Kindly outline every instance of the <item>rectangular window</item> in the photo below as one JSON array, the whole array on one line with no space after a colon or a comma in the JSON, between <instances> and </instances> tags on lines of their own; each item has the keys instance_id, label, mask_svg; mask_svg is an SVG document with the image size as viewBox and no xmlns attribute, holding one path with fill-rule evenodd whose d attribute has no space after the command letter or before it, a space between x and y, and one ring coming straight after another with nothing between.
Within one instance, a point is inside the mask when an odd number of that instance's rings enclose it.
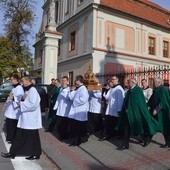
<instances>
[{"instance_id":1,"label":"rectangular window","mask_svg":"<svg viewBox=\"0 0 170 170\"><path fill-rule=\"evenodd\" d=\"M77 3L77 5L81 5L79 4L83 3L84 0L78 0Z\"/></svg>"},{"instance_id":2,"label":"rectangular window","mask_svg":"<svg viewBox=\"0 0 170 170\"><path fill-rule=\"evenodd\" d=\"M39 64L42 64L43 50L40 50L40 55L39 60Z\"/></svg>"},{"instance_id":3,"label":"rectangular window","mask_svg":"<svg viewBox=\"0 0 170 170\"><path fill-rule=\"evenodd\" d=\"M70 38L70 46L69 51L71 51L75 50L75 47L76 43L75 45L76 41L76 31L72 32L71 31Z\"/></svg>"},{"instance_id":4,"label":"rectangular window","mask_svg":"<svg viewBox=\"0 0 170 170\"><path fill-rule=\"evenodd\" d=\"M56 23L58 23L59 13L59 4L57 0L55 3L55 19Z\"/></svg>"},{"instance_id":5,"label":"rectangular window","mask_svg":"<svg viewBox=\"0 0 170 170\"><path fill-rule=\"evenodd\" d=\"M151 55L155 55L155 38L151 37L149 37L148 48L150 56Z\"/></svg>"},{"instance_id":6,"label":"rectangular window","mask_svg":"<svg viewBox=\"0 0 170 170\"><path fill-rule=\"evenodd\" d=\"M163 41L163 57L164 57L168 58L169 56L168 57L169 53L169 42L165 41Z\"/></svg>"},{"instance_id":7,"label":"rectangular window","mask_svg":"<svg viewBox=\"0 0 170 170\"><path fill-rule=\"evenodd\" d=\"M47 15L46 20L47 18L46 29L48 27L50 20L50 15L49 8L46 12L46 17Z\"/></svg>"},{"instance_id":8,"label":"rectangular window","mask_svg":"<svg viewBox=\"0 0 170 170\"><path fill-rule=\"evenodd\" d=\"M73 71L72 71L70 72L69 73L69 83L71 86L74 85L73 80Z\"/></svg>"},{"instance_id":9,"label":"rectangular window","mask_svg":"<svg viewBox=\"0 0 170 170\"><path fill-rule=\"evenodd\" d=\"M61 39L59 39L58 42L58 56L60 56L61 52Z\"/></svg>"},{"instance_id":10,"label":"rectangular window","mask_svg":"<svg viewBox=\"0 0 170 170\"><path fill-rule=\"evenodd\" d=\"M69 4L70 0L65 0L65 14L69 13Z\"/></svg>"}]
</instances>

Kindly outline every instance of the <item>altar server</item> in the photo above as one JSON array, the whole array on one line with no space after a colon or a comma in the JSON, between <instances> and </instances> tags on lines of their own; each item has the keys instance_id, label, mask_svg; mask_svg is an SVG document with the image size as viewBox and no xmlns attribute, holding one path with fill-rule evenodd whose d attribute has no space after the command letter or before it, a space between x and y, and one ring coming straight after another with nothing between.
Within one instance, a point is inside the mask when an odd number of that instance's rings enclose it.
<instances>
[{"instance_id":1,"label":"altar server","mask_svg":"<svg viewBox=\"0 0 170 170\"><path fill-rule=\"evenodd\" d=\"M67 139L68 135L68 131L69 121L68 116L70 109L71 105L71 101L68 96L70 91L69 83L68 79L69 80L67 76L64 76L62 79L62 87L61 87L59 95L54 106L53 110L56 110L56 115L57 127L59 138L60 139L62 140Z\"/></svg>"},{"instance_id":2,"label":"altar server","mask_svg":"<svg viewBox=\"0 0 170 170\"><path fill-rule=\"evenodd\" d=\"M19 76L17 75L12 75L10 81L11 79L11 81L13 88L11 91L7 100L7 108L5 112L6 122L6 140L9 144L10 143L12 142L14 138L16 133L18 120L20 113L20 111L16 102L20 102L23 95L24 95L24 91L22 86L20 85L19 80Z\"/></svg>"},{"instance_id":3,"label":"altar server","mask_svg":"<svg viewBox=\"0 0 170 170\"><path fill-rule=\"evenodd\" d=\"M90 136L93 132L94 132L102 130L102 108L101 104L102 100L102 94L101 90L91 90L93 91L89 91L89 104L88 121L88 132Z\"/></svg>"},{"instance_id":4,"label":"altar server","mask_svg":"<svg viewBox=\"0 0 170 170\"><path fill-rule=\"evenodd\" d=\"M81 75L77 75L76 78L75 83L77 88L72 90L69 94L69 97L71 101L72 99L72 103L68 117L71 119L69 130L70 144L70 146L74 145L78 146L79 145L87 140L87 114L89 105L88 104L88 100L89 96L88 92L86 88L83 84L83 78Z\"/></svg>"},{"instance_id":5,"label":"altar server","mask_svg":"<svg viewBox=\"0 0 170 170\"><path fill-rule=\"evenodd\" d=\"M147 80L145 79L143 79L141 80L142 88L144 95L146 103L148 102L153 92L152 87L151 89L147 83Z\"/></svg>"},{"instance_id":6,"label":"altar server","mask_svg":"<svg viewBox=\"0 0 170 170\"><path fill-rule=\"evenodd\" d=\"M23 98L25 100L18 103L18 107L19 105L21 112L21 116L20 114L17 126L18 128L16 134L16 135L12 143L9 153L3 153L0 155L6 158L15 158L15 156L29 156L25 158L29 160L39 159L41 154L41 147L38 129L42 127L41 113L40 106L40 97L37 91L33 86L31 82L31 78L28 76L24 76L22 79L23 86L25 87L25 94Z\"/></svg>"},{"instance_id":7,"label":"altar server","mask_svg":"<svg viewBox=\"0 0 170 170\"><path fill-rule=\"evenodd\" d=\"M120 86L118 77L117 76L113 76L111 80L111 81L113 84L113 86L106 95L104 94L103 94L106 99L108 102L108 103L105 115L106 123L105 122L106 130L106 135L101 139L99 140L108 140L113 137L118 137L118 133L115 130L115 128L117 124L119 117L119 115L121 111L124 99L125 92L124 91L122 87Z\"/></svg>"}]
</instances>

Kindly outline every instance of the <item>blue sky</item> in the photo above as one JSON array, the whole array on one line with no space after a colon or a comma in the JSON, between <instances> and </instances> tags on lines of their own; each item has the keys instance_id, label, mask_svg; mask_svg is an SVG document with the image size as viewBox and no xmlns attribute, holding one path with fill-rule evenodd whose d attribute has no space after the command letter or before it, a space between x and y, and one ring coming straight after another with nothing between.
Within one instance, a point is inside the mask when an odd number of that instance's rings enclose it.
<instances>
[{"instance_id":1,"label":"blue sky","mask_svg":"<svg viewBox=\"0 0 170 170\"><path fill-rule=\"evenodd\" d=\"M32 34L30 38L29 39L29 45L32 52L33 54L34 52L34 48L32 46L35 42L35 35L38 31L41 24L42 14L43 10L42 12L42 8L44 1L45 0L37 0L36 11L36 20L34 25L33 28ZM170 10L170 0L149 0L151 1L169 10ZM4 27L3 29L3 24L4 24L2 20L2 12L0 12L0 35L1 35L5 34L3 32Z\"/></svg>"},{"instance_id":2,"label":"blue sky","mask_svg":"<svg viewBox=\"0 0 170 170\"><path fill-rule=\"evenodd\" d=\"M166 9L170 10L170 0L149 0L165 8Z\"/></svg>"}]
</instances>

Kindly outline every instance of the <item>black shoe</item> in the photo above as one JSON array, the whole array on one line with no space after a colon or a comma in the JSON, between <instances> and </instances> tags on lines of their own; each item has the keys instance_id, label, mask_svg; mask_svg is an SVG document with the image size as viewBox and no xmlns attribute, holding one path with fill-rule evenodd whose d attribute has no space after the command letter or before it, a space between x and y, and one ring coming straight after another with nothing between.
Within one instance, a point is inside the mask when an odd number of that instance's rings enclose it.
<instances>
[{"instance_id":1,"label":"black shoe","mask_svg":"<svg viewBox=\"0 0 170 170\"><path fill-rule=\"evenodd\" d=\"M9 144L12 144L12 141L5 141Z\"/></svg>"},{"instance_id":2,"label":"black shoe","mask_svg":"<svg viewBox=\"0 0 170 170\"><path fill-rule=\"evenodd\" d=\"M170 144L164 144L166 145L161 145L160 148L170 148Z\"/></svg>"},{"instance_id":3,"label":"black shoe","mask_svg":"<svg viewBox=\"0 0 170 170\"><path fill-rule=\"evenodd\" d=\"M71 146L69 147L74 146L76 146L72 143L67 146Z\"/></svg>"},{"instance_id":4,"label":"black shoe","mask_svg":"<svg viewBox=\"0 0 170 170\"><path fill-rule=\"evenodd\" d=\"M9 158L14 159L15 158L15 154L9 153L1 153L1 156L5 158Z\"/></svg>"},{"instance_id":5,"label":"black shoe","mask_svg":"<svg viewBox=\"0 0 170 170\"><path fill-rule=\"evenodd\" d=\"M118 147L117 150L122 150L129 149L129 146L121 145L123 146Z\"/></svg>"},{"instance_id":6,"label":"black shoe","mask_svg":"<svg viewBox=\"0 0 170 170\"><path fill-rule=\"evenodd\" d=\"M145 147L149 145L151 140L150 137L147 137L144 141L143 147Z\"/></svg>"},{"instance_id":7,"label":"black shoe","mask_svg":"<svg viewBox=\"0 0 170 170\"><path fill-rule=\"evenodd\" d=\"M103 141L108 140L111 138L109 137L102 137L104 138L99 138L99 141Z\"/></svg>"},{"instance_id":8,"label":"black shoe","mask_svg":"<svg viewBox=\"0 0 170 170\"><path fill-rule=\"evenodd\" d=\"M77 146L81 145L79 144L75 145L77 144L69 144L68 146L72 147Z\"/></svg>"},{"instance_id":9,"label":"black shoe","mask_svg":"<svg viewBox=\"0 0 170 170\"><path fill-rule=\"evenodd\" d=\"M113 136L114 139L121 139L121 136Z\"/></svg>"},{"instance_id":10,"label":"black shoe","mask_svg":"<svg viewBox=\"0 0 170 170\"><path fill-rule=\"evenodd\" d=\"M30 157L26 157L25 159L30 160L36 160L40 159L40 156L28 156Z\"/></svg>"},{"instance_id":11,"label":"black shoe","mask_svg":"<svg viewBox=\"0 0 170 170\"><path fill-rule=\"evenodd\" d=\"M54 130L48 129L47 129L43 132L52 132Z\"/></svg>"},{"instance_id":12,"label":"black shoe","mask_svg":"<svg viewBox=\"0 0 170 170\"><path fill-rule=\"evenodd\" d=\"M76 143L74 142L68 145L68 146L72 147L74 146L78 146L82 143L80 142L78 142Z\"/></svg>"}]
</instances>

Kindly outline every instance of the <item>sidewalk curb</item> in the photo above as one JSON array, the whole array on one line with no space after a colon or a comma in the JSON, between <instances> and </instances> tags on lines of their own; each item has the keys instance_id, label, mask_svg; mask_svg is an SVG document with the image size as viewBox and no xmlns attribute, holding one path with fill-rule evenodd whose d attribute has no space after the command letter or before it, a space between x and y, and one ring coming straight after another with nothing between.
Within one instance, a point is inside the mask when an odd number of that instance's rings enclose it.
<instances>
[{"instance_id":1,"label":"sidewalk curb","mask_svg":"<svg viewBox=\"0 0 170 170\"><path fill-rule=\"evenodd\" d=\"M57 165L60 169L69 170L81 169L82 170L88 169L86 161L80 158L81 157L69 149L70 148L64 145L55 137L50 133L44 132L44 129L40 129L41 144L43 152L47 155L50 160Z\"/></svg>"}]
</instances>

